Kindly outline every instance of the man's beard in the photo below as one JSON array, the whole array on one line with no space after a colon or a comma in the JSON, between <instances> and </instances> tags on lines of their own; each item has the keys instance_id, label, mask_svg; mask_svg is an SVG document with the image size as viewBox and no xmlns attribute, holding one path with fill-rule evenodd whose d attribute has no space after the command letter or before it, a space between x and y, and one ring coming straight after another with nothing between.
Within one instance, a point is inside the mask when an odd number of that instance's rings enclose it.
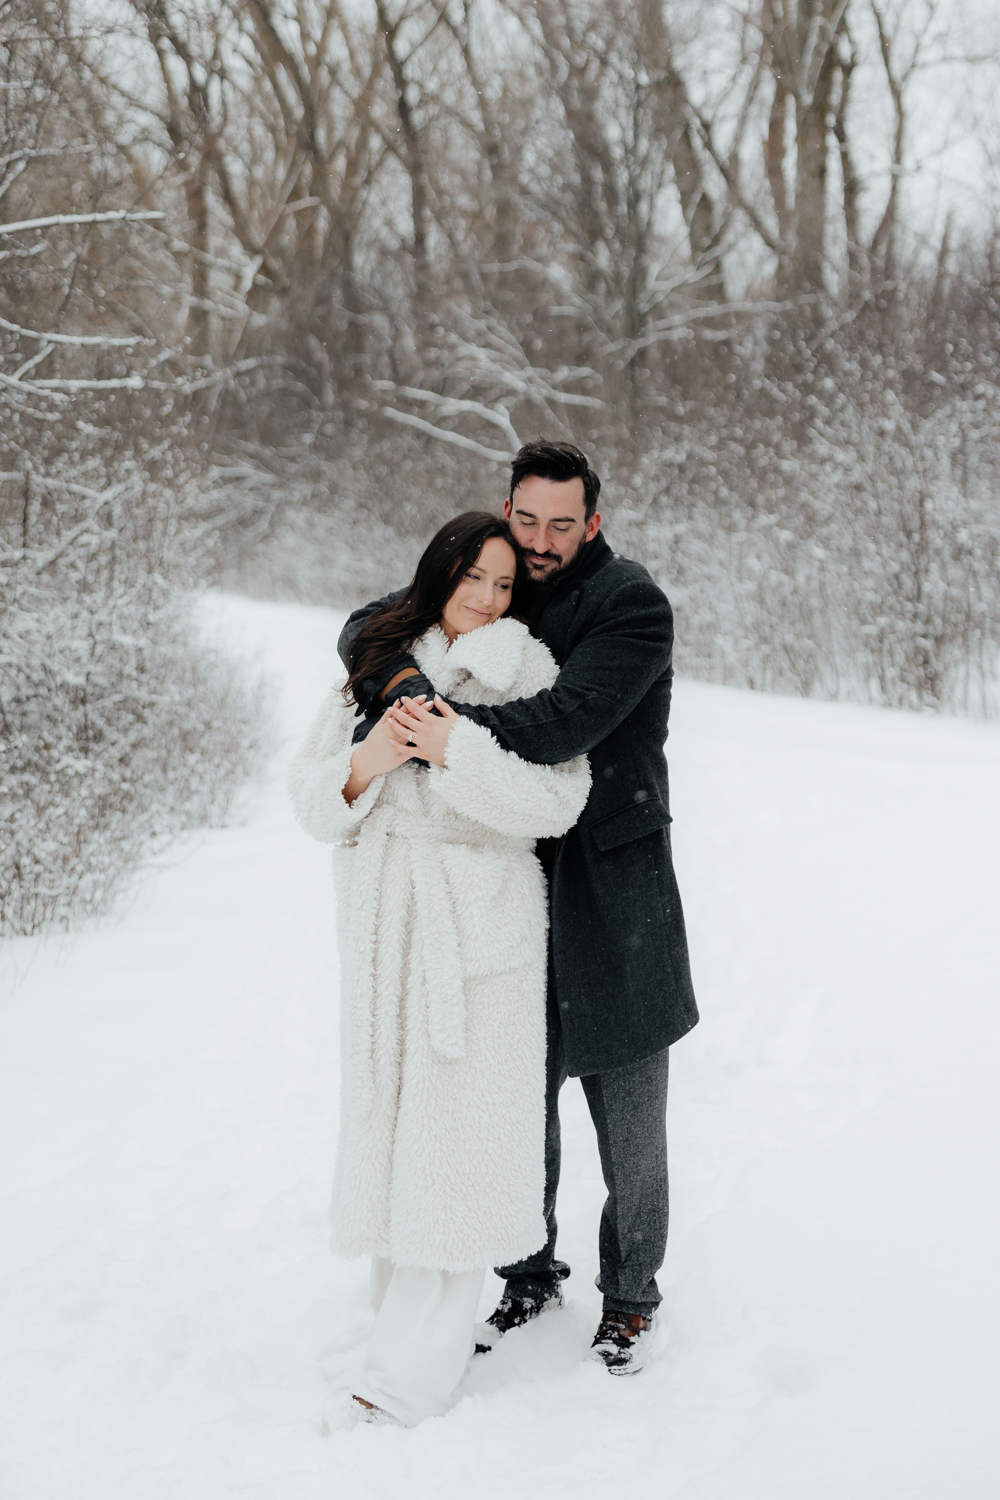
<instances>
[{"instance_id":1,"label":"man's beard","mask_svg":"<svg viewBox=\"0 0 1000 1500\"><path fill-rule=\"evenodd\" d=\"M527 549L522 549L522 557L525 563L530 581L537 584L545 584L555 579L560 573L574 564L580 556L587 541L583 537L576 551L571 557L564 559L555 553L536 554ZM546 571L535 571L533 563L543 566Z\"/></svg>"}]
</instances>

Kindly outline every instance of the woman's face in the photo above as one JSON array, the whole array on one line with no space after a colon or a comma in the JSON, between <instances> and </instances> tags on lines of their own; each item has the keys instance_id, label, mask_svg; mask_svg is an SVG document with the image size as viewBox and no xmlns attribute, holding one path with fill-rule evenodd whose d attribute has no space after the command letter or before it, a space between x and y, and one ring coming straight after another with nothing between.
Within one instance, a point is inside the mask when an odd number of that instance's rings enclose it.
<instances>
[{"instance_id":1,"label":"woman's face","mask_svg":"<svg viewBox=\"0 0 1000 1500\"><path fill-rule=\"evenodd\" d=\"M500 537L491 537L485 542L475 563L460 580L442 612L441 624L450 641L454 641L458 636L490 623L505 612L510 602L515 573L515 554L509 543Z\"/></svg>"}]
</instances>

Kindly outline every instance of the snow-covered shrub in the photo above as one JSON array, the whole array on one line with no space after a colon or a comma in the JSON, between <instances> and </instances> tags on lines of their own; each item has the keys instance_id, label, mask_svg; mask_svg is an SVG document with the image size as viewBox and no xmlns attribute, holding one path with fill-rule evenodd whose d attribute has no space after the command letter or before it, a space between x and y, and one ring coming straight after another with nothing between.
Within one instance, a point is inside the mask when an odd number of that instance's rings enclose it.
<instances>
[{"instance_id":1,"label":"snow-covered shrub","mask_svg":"<svg viewBox=\"0 0 1000 1500\"><path fill-rule=\"evenodd\" d=\"M396 428L384 440L341 418L331 422L330 445L318 454L311 446L285 453L244 444L238 461L220 460L207 477L204 505L215 519L215 582L257 597L295 599L351 608L408 581L429 536L451 515L468 508L502 508L508 477L504 468L480 460Z\"/></svg>"},{"instance_id":2,"label":"snow-covered shrub","mask_svg":"<svg viewBox=\"0 0 1000 1500\"><path fill-rule=\"evenodd\" d=\"M0 578L0 933L27 933L106 910L122 883L151 848L183 829L221 822L243 780L258 770L271 734L266 694L254 676L201 638L193 617L192 598L161 566L177 556L177 493L165 493L131 462L115 477L84 474L90 484L55 473L6 482Z\"/></svg>"},{"instance_id":3,"label":"snow-covered shrub","mask_svg":"<svg viewBox=\"0 0 1000 1500\"><path fill-rule=\"evenodd\" d=\"M65 7L16 0L1 6L0 171L0 710L0 933L23 933L103 910L148 848L184 828L220 821L243 779L258 767L267 739L267 707L255 678L201 640L192 618L192 599L212 533L194 477L220 376L190 337L188 309L169 294L175 246L157 229L164 216L147 211L112 116L94 107L68 33L80 30Z\"/></svg>"},{"instance_id":4,"label":"snow-covered shrub","mask_svg":"<svg viewBox=\"0 0 1000 1500\"><path fill-rule=\"evenodd\" d=\"M346 464L318 464L310 459L301 471L277 475L247 461L238 466L220 465L208 476L207 489L213 514L220 518L213 578L221 586L260 598L300 600L353 607L409 579L425 539L419 526L411 534L382 517L366 501Z\"/></svg>"},{"instance_id":5,"label":"snow-covered shrub","mask_svg":"<svg viewBox=\"0 0 1000 1500\"><path fill-rule=\"evenodd\" d=\"M632 486L616 486L607 505L607 523L614 545L645 562L669 594L677 615L677 668L688 675L761 690L986 715L996 712L995 690L1000 652L1000 390L983 382L971 393L915 413L888 385L859 396L847 389L836 402L812 403L807 424L736 408L688 417L636 462Z\"/></svg>"}]
</instances>

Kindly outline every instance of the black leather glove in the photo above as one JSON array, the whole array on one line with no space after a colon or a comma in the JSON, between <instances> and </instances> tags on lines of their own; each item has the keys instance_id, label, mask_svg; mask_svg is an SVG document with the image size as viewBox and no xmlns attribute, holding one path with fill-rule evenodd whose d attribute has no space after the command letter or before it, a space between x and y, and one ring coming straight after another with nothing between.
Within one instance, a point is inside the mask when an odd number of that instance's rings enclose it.
<instances>
[{"instance_id":1,"label":"black leather glove","mask_svg":"<svg viewBox=\"0 0 1000 1500\"><path fill-rule=\"evenodd\" d=\"M432 683L420 672L416 675L408 677L391 689L384 700L377 697L370 699L369 704L355 728L352 738L352 743L357 744L363 741L382 717L386 709L397 703L404 697L414 698L424 694L428 702L432 702L436 691ZM426 765L424 761L415 758L413 764Z\"/></svg>"}]
</instances>

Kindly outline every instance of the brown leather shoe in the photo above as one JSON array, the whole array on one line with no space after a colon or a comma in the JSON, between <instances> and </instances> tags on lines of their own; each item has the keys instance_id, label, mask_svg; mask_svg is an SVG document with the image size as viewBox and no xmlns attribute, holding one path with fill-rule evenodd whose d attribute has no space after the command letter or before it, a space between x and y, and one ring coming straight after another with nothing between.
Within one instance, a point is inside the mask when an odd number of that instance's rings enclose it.
<instances>
[{"instance_id":1,"label":"brown leather shoe","mask_svg":"<svg viewBox=\"0 0 1000 1500\"><path fill-rule=\"evenodd\" d=\"M652 1341L652 1319L636 1313L627 1313L612 1309L604 1309L591 1349L591 1357L603 1363L610 1373L617 1375L628 1375L636 1373L643 1367L649 1355Z\"/></svg>"},{"instance_id":2,"label":"brown leather shoe","mask_svg":"<svg viewBox=\"0 0 1000 1500\"><path fill-rule=\"evenodd\" d=\"M516 1298L504 1295L497 1307L484 1324L477 1325L477 1341L475 1345L475 1354L489 1353L503 1335L530 1322L543 1312L563 1305L562 1291L557 1289L552 1295L541 1300Z\"/></svg>"}]
</instances>

